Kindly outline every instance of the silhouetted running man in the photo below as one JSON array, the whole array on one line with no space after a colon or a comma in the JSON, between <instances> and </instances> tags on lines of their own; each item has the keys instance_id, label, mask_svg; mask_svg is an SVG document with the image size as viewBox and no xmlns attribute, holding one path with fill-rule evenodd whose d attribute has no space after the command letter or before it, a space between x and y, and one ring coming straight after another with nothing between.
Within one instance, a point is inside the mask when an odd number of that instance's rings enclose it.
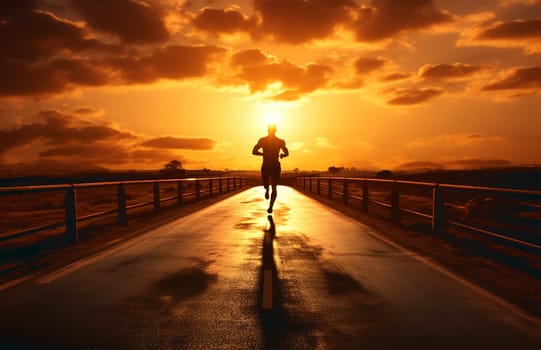
<instances>
[{"instance_id":1,"label":"silhouetted running man","mask_svg":"<svg viewBox=\"0 0 541 350\"><path fill-rule=\"evenodd\" d=\"M272 187L272 192L270 196L270 202L267 212L272 214L273 206L277 196L277 186L280 178L281 168L279 160L289 155L289 152L286 146L285 141L275 136L276 130L276 125L272 124L268 126L268 136L260 138L256 145L253 147L252 154L254 155L263 156L263 161L261 169L262 180L265 191L265 198L269 200L269 180ZM281 149L284 153L279 153ZM264 150L261 153L260 149Z\"/></svg>"}]
</instances>

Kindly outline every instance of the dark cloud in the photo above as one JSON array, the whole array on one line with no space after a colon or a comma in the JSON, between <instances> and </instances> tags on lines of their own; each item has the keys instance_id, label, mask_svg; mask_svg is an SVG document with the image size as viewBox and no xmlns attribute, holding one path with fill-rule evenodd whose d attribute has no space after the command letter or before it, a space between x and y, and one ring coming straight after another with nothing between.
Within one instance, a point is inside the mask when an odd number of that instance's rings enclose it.
<instances>
[{"instance_id":1,"label":"dark cloud","mask_svg":"<svg viewBox=\"0 0 541 350\"><path fill-rule=\"evenodd\" d=\"M230 9L219 9L203 8L194 19L194 24L198 29L215 34L242 32L249 32L253 30L257 24L256 18L254 16L250 17L246 17L236 10Z\"/></svg>"},{"instance_id":2,"label":"dark cloud","mask_svg":"<svg viewBox=\"0 0 541 350\"><path fill-rule=\"evenodd\" d=\"M492 23L483 23L466 29L462 32L456 46L475 46L506 47L519 47L523 48L525 53L530 54L541 53L541 18L532 19L507 21L508 22L500 21Z\"/></svg>"},{"instance_id":3,"label":"dark cloud","mask_svg":"<svg viewBox=\"0 0 541 350\"><path fill-rule=\"evenodd\" d=\"M172 45L154 51L149 55L141 57L123 57L110 59L107 63L120 73L120 83L150 83L162 78L173 79L181 79L195 77L200 77L206 74L208 66L216 55L225 53L225 49L214 46L190 46Z\"/></svg>"},{"instance_id":4,"label":"dark cloud","mask_svg":"<svg viewBox=\"0 0 541 350\"><path fill-rule=\"evenodd\" d=\"M335 28L338 24L343 23L349 18L349 11L358 7L354 0L254 0L254 6L261 16L261 22L258 34L273 37L276 41L295 44L308 42L317 39L322 39L327 37L333 33Z\"/></svg>"},{"instance_id":5,"label":"dark cloud","mask_svg":"<svg viewBox=\"0 0 541 350\"><path fill-rule=\"evenodd\" d=\"M128 164L139 163L150 163L165 162L174 158L180 158L177 154L168 150L141 149L136 147L132 144L126 144L114 142L96 142L88 145L74 144L69 144L50 147L38 154L40 158L53 161L70 162L84 161L89 163L107 167Z\"/></svg>"},{"instance_id":6,"label":"dark cloud","mask_svg":"<svg viewBox=\"0 0 541 350\"><path fill-rule=\"evenodd\" d=\"M145 137L103 123L87 121L71 114L56 110L47 110L39 113L34 117L35 121L10 129L0 130L0 155L11 156L20 149L29 146L36 150L37 158L31 159L25 164L11 164L15 170L25 169L30 170L54 169L49 165L58 164L59 168L64 169L64 164L72 164L71 169L105 167L115 167L119 165L134 164L149 164L164 163L171 159L184 159L177 153L177 149L211 149L217 144L214 140L206 138L188 138L162 137L145 140Z\"/></svg>"},{"instance_id":7,"label":"dark cloud","mask_svg":"<svg viewBox=\"0 0 541 350\"><path fill-rule=\"evenodd\" d=\"M504 76L500 79L486 85L481 88L485 91L519 89L541 89L541 66L533 66L531 67L516 67L506 72Z\"/></svg>"},{"instance_id":8,"label":"dark cloud","mask_svg":"<svg viewBox=\"0 0 541 350\"><path fill-rule=\"evenodd\" d=\"M74 108L73 113L80 115L92 115L101 114L102 112L102 110L91 107L79 107L75 109Z\"/></svg>"},{"instance_id":9,"label":"dark cloud","mask_svg":"<svg viewBox=\"0 0 541 350\"><path fill-rule=\"evenodd\" d=\"M454 21L453 17L448 12L437 10L432 0L411 0L407 1L399 0L372 0L369 6L361 8L358 13L358 17L354 23L353 28L356 34L357 40L371 42L391 38L400 33L406 31L425 29L440 24L450 23Z\"/></svg>"},{"instance_id":10,"label":"dark cloud","mask_svg":"<svg viewBox=\"0 0 541 350\"><path fill-rule=\"evenodd\" d=\"M152 149L138 148L135 144L118 142L111 141L107 142L95 142L91 144L68 144L57 146L52 146L38 153L39 159L66 162L77 162L83 161L106 167L115 167L119 165L132 164L147 164L164 163L171 159L183 158L173 151L166 149Z\"/></svg>"},{"instance_id":11,"label":"dark cloud","mask_svg":"<svg viewBox=\"0 0 541 350\"><path fill-rule=\"evenodd\" d=\"M69 0L69 2L81 15L90 27L99 30L116 35L120 38L123 43L135 44L161 42L169 38L170 34L166 28L164 18L166 13L156 6L157 2L153 1L149 2L130 0L94 0L90 1L86 0Z\"/></svg>"},{"instance_id":12,"label":"dark cloud","mask_svg":"<svg viewBox=\"0 0 541 350\"><path fill-rule=\"evenodd\" d=\"M216 55L224 53L225 49L212 46L185 46L174 45L157 49L145 56L137 57L118 56L101 60L95 59L73 58L57 59L35 63L0 59L0 96L33 95L45 95L59 93L70 90L76 87L94 87L98 86L140 83L151 83L162 78L173 79L182 79L204 76L208 66Z\"/></svg>"},{"instance_id":13,"label":"dark cloud","mask_svg":"<svg viewBox=\"0 0 541 350\"><path fill-rule=\"evenodd\" d=\"M393 73L386 76L381 79L383 81L394 81L399 80L406 79L412 75L408 73Z\"/></svg>"},{"instance_id":14,"label":"dark cloud","mask_svg":"<svg viewBox=\"0 0 541 350\"><path fill-rule=\"evenodd\" d=\"M69 21L60 19L51 13L38 11L34 7L36 2L30 1L8 1L3 3L0 13L0 40L1 44L0 53L0 58L14 60L35 61L42 58L55 55L88 50L119 51L120 47L113 45L107 45L99 42L95 39L91 38L84 29Z\"/></svg>"},{"instance_id":15,"label":"dark cloud","mask_svg":"<svg viewBox=\"0 0 541 350\"><path fill-rule=\"evenodd\" d=\"M541 19L532 19L530 20L516 20L508 22L499 22L489 27L482 30L476 37L476 39L492 40L509 39L539 38L541 38Z\"/></svg>"},{"instance_id":16,"label":"dark cloud","mask_svg":"<svg viewBox=\"0 0 541 350\"><path fill-rule=\"evenodd\" d=\"M116 129L106 125L91 125L81 122L81 120L71 115L60 112L56 110L41 111L36 117L37 121L35 123L25 124L9 130L0 130L0 155L15 148L27 145L39 140L45 144L53 144L57 145L68 144L83 145L100 141L130 139L136 138L134 134Z\"/></svg>"},{"instance_id":17,"label":"dark cloud","mask_svg":"<svg viewBox=\"0 0 541 350\"><path fill-rule=\"evenodd\" d=\"M486 68L482 66L477 66L468 64L458 63L453 63L451 64L427 64L423 66L419 69L418 75L422 78L428 80L449 80L463 78L470 76Z\"/></svg>"},{"instance_id":18,"label":"dark cloud","mask_svg":"<svg viewBox=\"0 0 541 350\"><path fill-rule=\"evenodd\" d=\"M334 34L337 28L346 28L353 31L359 41L376 41L390 38L402 32L429 28L435 25L453 22L455 18L446 12L437 10L432 0L414 0L410 1L396 0L373 0L368 4L360 5L356 0L254 0L255 14L249 17L245 16L235 9L219 9L203 8L195 15L194 24L198 29L216 34L242 32L250 33L254 38L269 37L278 42L294 44L306 43L319 39L324 39Z\"/></svg>"},{"instance_id":19,"label":"dark cloud","mask_svg":"<svg viewBox=\"0 0 541 350\"><path fill-rule=\"evenodd\" d=\"M251 49L243 51L233 54L231 61L231 65L236 66L243 66L258 65L266 63L268 61L268 57L262 52L258 49Z\"/></svg>"},{"instance_id":20,"label":"dark cloud","mask_svg":"<svg viewBox=\"0 0 541 350\"><path fill-rule=\"evenodd\" d=\"M58 59L36 63L31 63L20 61L4 60L0 59L0 91L0 96L33 95L37 95L59 93L70 89L76 86L99 86L104 85L110 82L110 72L96 61L85 59Z\"/></svg>"},{"instance_id":21,"label":"dark cloud","mask_svg":"<svg viewBox=\"0 0 541 350\"><path fill-rule=\"evenodd\" d=\"M380 69L390 62L390 60L384 57L361 57L356 59L354 63L355 70L359 74L369 73Z\"/></svg>"},{"instance_id":22,"label":"dark cloud","mask_svg":"<svg viewBox=\"0 0 541 350\"><path fill-rule=\"evenodd\" d=\"M159 137L145 141L141 145L145 147L157 148L172 149L181 149L204 150L208 150L213 149L217 142L209 138L189 138L167 137Z\"/></svg>"},{"instance_id":23,"label":"dark cloud","mask_svg":"<svg viewBox=\"0 0 541 350\"><path fill-rule=\"evenodd\" d=\"M387 100L387 104L394 105L413 105L422 103L434 98L442 94L444 92L440 89L434 88L397 88L386 92L392 96Z\"/></svg>"},{"instance_id":24,"label":"dark cloud","mask_svg":"<svg viewBox=\"0 0 541 350\"><path fill-rule=\"evenodd\" d=\"M113 148L110 144L104 143L103 144L96 143L92 144L71 144L59 146L54 146L46 149L45 151L39 152L39 156L43 158L56 157L65 158L78 157L95 160L101 158L103 158L106 153L108 162L122 163L128 159L129 159L129 150L116 146Z\"/></svg>"},{"instance_id":25,"label":"dark cloud","mask_svg":"<svg viewBox=\"0 0 541 350\"><path fill-rule=\"evenodd\" d=\"M298 98L303 94L309 93L321 88L326 87L329 81L332 70L329 66L317 64L310 64L306 67L298 66L286 61L276 63L271 63L256 65L244 66L237 78L242 84L248 84L251 92L264 92L271 83L281 83L282 91L275 96L276 99L285 100L292 100L295 96Z\"/></svg>"},{"instance_id":26,"label":"dark cloud","mask_svg":"<svg viewBox=\"0 0 541 350\"><path fill-rule=\"evenodd\" d=\"M161 78L178 79L201 76L205 74L207 67L213 55L226 50L211 46L185 46L173 45L162 48L155 48L144 54L125 47L103 43L92 37L87 28L37 8L39 1L7 1L0 4L0 96L10 96L49 95L61 93L79 87L90 87L147 82L153 82ZM72 1L68 2L90 18L94 15L114 27L127 28L125 33L119 29L118 33L125 42L151 41L166 38L154 29L159 26L153 20L164 14L142 1L100 1Z\"/></svg>"}]
</instances>

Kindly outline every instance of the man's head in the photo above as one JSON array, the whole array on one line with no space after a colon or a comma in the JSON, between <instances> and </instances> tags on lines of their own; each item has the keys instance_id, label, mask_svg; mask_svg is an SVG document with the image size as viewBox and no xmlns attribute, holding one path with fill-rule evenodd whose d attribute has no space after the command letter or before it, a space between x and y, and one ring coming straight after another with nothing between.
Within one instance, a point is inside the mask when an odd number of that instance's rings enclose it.
<instances>
[{"instance_id":1,"label":"man's head","mask_svg":"<svg viewBox=\"0 0 541 350\"><path fill-rule=\"evenodd\" d=\"M276 132L276 125L273 123L272 123L267 126L268 132L269 135L274 136Z\"/></svg>"}]
</instances>

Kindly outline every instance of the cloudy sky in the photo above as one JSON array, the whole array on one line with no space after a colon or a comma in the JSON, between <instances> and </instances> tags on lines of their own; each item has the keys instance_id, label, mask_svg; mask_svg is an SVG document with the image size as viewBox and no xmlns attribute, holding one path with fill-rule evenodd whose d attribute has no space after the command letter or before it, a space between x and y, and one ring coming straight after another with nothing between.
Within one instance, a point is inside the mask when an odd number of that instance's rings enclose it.
<instances>
[{"instance_id":1,"label":"cloudy sky","mask_svg":"<svg viewBox=\"0 0 541 350\"><path fill-rule=\"evenodd\" d=\"M276 120L279 135L286 140L292 156L283 160L283 169L325 169L330 165L374 169L460 168L541 163L541 0L206 0L3 0L0 7L0 168L45 170L66 168L159 169L171 159L180 159L186 168L237 169L258 169L261 160L251 155L251 148L266 131L266 122Z\"/></svg>"}]
</instances>

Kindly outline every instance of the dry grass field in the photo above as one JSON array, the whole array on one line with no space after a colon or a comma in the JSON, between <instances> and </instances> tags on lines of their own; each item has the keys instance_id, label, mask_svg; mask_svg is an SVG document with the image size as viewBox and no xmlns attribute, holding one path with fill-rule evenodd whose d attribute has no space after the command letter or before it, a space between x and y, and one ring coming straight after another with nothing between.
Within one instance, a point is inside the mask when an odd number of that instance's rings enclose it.
<instances>
[{"instance_id":1,"label":"dry grass field","mask_svg":"<svg viewBox=\"0 0 541 350\"><path fill-rule=\"evenodd\" d=\"M508 236L541 245L541 198L525 195L503 193L499 194L470 190L445 189L443 192L445 219L484 229ZM432 188L427 186L401 185L399 201L401 208L409 209L432 216ZM371 201L391 204L392 183L369 183L369 196ZM431 223L430 219L401 212L400 225L428 233L431 229ZM348 185L349 201L350 205L360 209L362 205L361 201L356 198L362 198L362 184L350 181ZM371 202L368 211L380 217L390 219L391 209ZM343 181L333 181L333 197L339 200L343 190ZM320 191L323 196L328 196L327 181L321 181ZM316 192L315 180L312 182L312 193Z\"/></svg>"},{"instance_id":2,"label":"dry grass field","mask_svg":"<svg viewBox=\"0 0 541 350\"><path fill-rule=\"evenodd\" d=\"M65 200L66 190L55 190L45 192L8 194L2 194L0 204L0 249L2 253L0 257L0 273L46 252L53 251L68 244L65 224ZM76 189L79 238L85 240L118 227L118 199L117 195L118 185L85 187ZM127 210L127 221L140 221L155 214L154 205L154 184L149 182L144 184L128 184L124 185ZM160 212L165 212L178 207L177 196L177 186L175 182L160 184ZM183 205L192 205L196 201L195 194L195 181L183 182ZM11 238L16 233L55 223L60 223L59 227L53 228L31 233L23 236ZM209 197L209 181L200 181L200 192L202 200ZM220 197L218 182L213 181L213 197ZM107 214L84 220L85 216L108 212ZM222 199L226 192L226 183L224 179L222 190ZM129 209L131 205L139 207ZM144 206L137 206L144 203L148 204ZM231 194L233 189L231 184Z\"/></svg>"}]
</instances>

